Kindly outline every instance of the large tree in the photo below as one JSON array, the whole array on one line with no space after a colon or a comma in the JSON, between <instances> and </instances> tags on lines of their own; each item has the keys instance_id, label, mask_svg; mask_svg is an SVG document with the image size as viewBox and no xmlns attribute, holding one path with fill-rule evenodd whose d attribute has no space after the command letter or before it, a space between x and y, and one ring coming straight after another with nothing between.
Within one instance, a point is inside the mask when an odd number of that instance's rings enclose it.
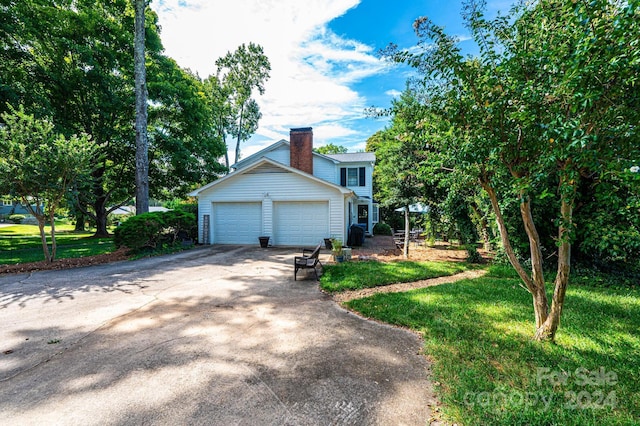
<instances>
[{"instance_id":1,"label":"large tree","mask_svg":"<svg viewBox=\"0 0 640 426\"><path fill-rule=\"evenodd\" d=\"M347 153L348 149L346 147L330 143L323 146L316 148L314 148L314 151L321 154L340 154Z\"/></svg>"},{"instance_id":2,"label":"large tree","mask_svg":"<svg viewBox=\"0 0 640 426\"><path fill-rule=\"evenodd\" d=\"M406 62L421 71L427 109L443 123L437 149L444 154L442 165L476 179L489 196L497 221L502 243L508 257L533 299L536 329L535 339L553 341L559 325L570 272L571 249L576 227L574 212L580 192L580 183L585 177L604 176L612 171L628 170L632 160L639 155L638 132L640 98L637 84L640 67L639 23L640 11L637 0L622 3L597 0L589 3L566 0L553 0L515 7L510 15L484 20L482 3L468 2L466 9L467 23L481 51L475 59L462 56L456 40L425 17L413 24L420 39L418 53L391 48L387 53L396 60ZM544 274L544 260L540 224L550 221L556 225L556 270L552 303L548 302ZM512 230L507 227L504 208L512 200L518 202L521 227L528 238L530 273L513 248ZM557 210L555 216L546 211L536 213L535 204L550 199Z\"/></svg>"},{"instance_id":3,"label":"large tree","mask_svg":"<svg viewBox=\"0 0 640 426\"><path fill-rule=\"evenodd\" d=\"M134 129L135 115L134 58L134 9L131 0L96 1L92 0L56 1L31 0L17 3L12 7L8 25L0 25L1 54L11 63L0 64L0 79L5 85L0 93L2 104L19 99L28 111L52 118L57 130L66 135L88 133L100 148L92 160L92 180L78 188L78 207L96 222L96 234L107 234L107 215L119 206L131 201L135 195L136 137ZM145 23L147 74L149 101L150 175L163 177L154 181L150 188L151 194L187 192L191 187L214 179L221 170L216 160L224 153L223 141L212 134L211 110L204 95L205 91L201 81L190 73L180 69L175 62L162 54L156 15L147 7Z\"/></svg>"},{"instance_id":4,"label":"large tree","mask_svg":"<svg viewBox=\"0 0 640 426\"><path fill-rule=\"evenodd\" d=\"M28 114L21 108L3 113L2 118L4 125L0 126L0 188L20 198L21 202L37 220L40 233L45 260L51 262L55 259L56 253L55 222L55 213L78 177L88 172L91 157L96 150L87 135L68 137L55 133L53 124L45 120L39 120ZM47 242L45 227L48 220L50 226L51 248Z\"/></svg>"},{"instance_id":5,"label":"large tree","mask_svg":"<svg viewBox=\"0 0 640 426\"><path fill-rule=\"evenodd\" d=\"M145 53L145 13L147 4L147 0L134 0L135 14L134 45L134 56L136 111L135 129L136 137L136 214L142 214L148 212L149 208L149 169L148 150L147 127L147 95Z\"/></svg>"},{"instance_id":6,"label":"large tree","mask_svg":"<svg viewBox=\"0 0 640 426\"><path fill-rule=\"evenodd\" d=\"M218 133L224 135L225 139L227 135L234 137L236 141L235 148L235 163L240 159L240 143L248 139L257 129L261 114L257 102L252 97L255 90L260 95L264 94L266 81L270 77L271 65L261 46L254 43L248 45L242 44L234 52L230 52L215 61L217 69L215 76L209 77L208 82L214 102L222 106L216 112L217 118ZM228 156L226 156L226 166L230 166ZM222 118L219 114L225 114Z\"/></svg>"}]
</instances>

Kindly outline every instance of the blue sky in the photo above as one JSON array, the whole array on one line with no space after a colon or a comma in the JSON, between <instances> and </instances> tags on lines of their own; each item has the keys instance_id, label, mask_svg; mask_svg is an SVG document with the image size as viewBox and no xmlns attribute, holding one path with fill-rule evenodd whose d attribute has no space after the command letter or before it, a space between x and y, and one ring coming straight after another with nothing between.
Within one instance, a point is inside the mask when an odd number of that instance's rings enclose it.
<instances>
[{"instance_id":1,"label":"blue sky","mask_svg":"<svg viewBox=\"0 0 640 426\"><path fill-rule=\"evenodd\" d=\"M262 45L272 65L271 78L267 83L265 96L256 97L263 115L258 132L242 146L242 157L247 156L282 138L287 139L291 127L314 127L314 146L330 143L346 146L351 152L364 149L367 138L385 126L385 120L367 118L363 112L368 106L388 107L393 97L403 90L410 70L384 62L377 55L378 50L393 42L404 48L414 46L417 41L412 28L413 20L426 15L449 32L462 38L461 45L468 52L475 51L460 17L462 8L460 0L443 1L423 0L235 0L231 2L204 0L152 0L151 7L158 12L166 54L174 58L181 66L195 71L203 78L213 73L215 60L243 43L253 42ZM506 11L512 1L490 0L488 11L493 14L498 9Z\"/></svg>"}]
</instances>

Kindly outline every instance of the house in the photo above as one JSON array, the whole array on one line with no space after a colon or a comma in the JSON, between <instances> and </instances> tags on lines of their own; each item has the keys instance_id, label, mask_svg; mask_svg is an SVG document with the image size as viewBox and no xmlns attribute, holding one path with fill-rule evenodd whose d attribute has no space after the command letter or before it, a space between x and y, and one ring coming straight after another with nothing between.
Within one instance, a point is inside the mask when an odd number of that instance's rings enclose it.
<instances>
[{"instance_id":1,"label":"house","mask_svg":"<svg viewBox=\"0 0 640 426\"><path fill-rule=\"evenodd\" d=\"M27 207L20 202L10 197L0 197L0 220L4 220L10 216L10 215L17 214L28 216L32 215L31 214ZM33 203L32 208L36 209L37 206ZM40 209L44 209L43 204Z\"/></svg>"},{"instance_id":2,"label":"house","mask_svg":"<svg viewBox=\"0 0 640 426\"><path fill-rule=\"evenodd\" d=\"M354 224L361 224L369 234L378 219L378 206L372 200L372 176L375 159L374 153L355 153L324 155L313 152L313 134L311 128L299 128L290 130L290 141L281 140L235 164L231 173L194 191L190 195L198 198L198 239L201 244L258 244L258 236L269 236L271 246L314 246L331 237L347 241L349 228Z\"/></svg>"}]
</instances>

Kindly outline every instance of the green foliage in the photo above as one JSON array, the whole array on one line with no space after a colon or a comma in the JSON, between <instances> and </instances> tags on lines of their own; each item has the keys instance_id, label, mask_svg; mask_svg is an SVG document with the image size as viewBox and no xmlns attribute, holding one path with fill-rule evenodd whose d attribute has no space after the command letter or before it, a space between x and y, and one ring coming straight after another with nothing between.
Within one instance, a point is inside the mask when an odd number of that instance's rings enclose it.
<instances>
[{"instance_id":1,"label":"green foliage","mask_svg":"<svg viewBox=\"0 0 640 426\"><path fill-rule=\"evenodd\" d=\"M640 346L640 293L638 289L602 289L587 285L569 289L566 296L569 301L556 344L541 345L531 340L532 327L529 320L532 309L522 309L530 303L530 295L519 286L519 279L512 268L491 269L489 276L402 293L387 293L348 302L348 306L367 317L414 330L425 338L424 351L432 361L433 380L446 422L461 424L523 425L528 424L596 425L607 424L633 425L640 416L640 402L636 396L640 391L637 372L637 353ZM584 377L601 377L594 384L584 381ZM616 380L603 381L613 373Z\"/></svg>"},{"instance_id":2,"label":"green foliage","mask_svg":"<svg viewBox=\"0 0 640 426\"><path fill-rule=\"evenodd\" d=\"M179 210L194 214L197 218L198 206L197 201L190 201L192 200L187 201L178 199L175 199L165 203L164 207L165 207L171 210Z\"/></svg>"},{"instance_id":3,"label":"green foliage","mask_svg":"<svg viewBox=\"0 0 640 426\"><path fill-rule=\"evenodd\" d=\"M338 154L347 153L348 149L346 147L337 145L330 143L329 144L316 148L312 149L316 152L322 154Z\"/></svg>"},{"instance_id":4,"label":"green foliage","mask_svg":"<svg viewBox=\"0 0 640 426\"><path fill-rule=\"evenodd\" d=\"M343 243L341 239L337 238L332 238L331 241L331 250L333 255L336 256L342 256L343 254Z\"/></svg>"},{"instance_id":5,"label":"green foliage","mask_svg":"<svg viewBox=\"0 0 640 426\"><path fill-rule=\"evenodd\" d=\"M89 216L97 225L97 234L106 234L108 208L126 203L134 194L135 157L134 106L134 10L130 0L54 2L43 0L13 2L9 8L0 8L0 110L6 107L6 101L15 106L18 98L34 115L51 117L56 131L68 137L73 134L90 134L100 150L92 157L92 173L90 179L77 185L68 198L77 204L76 212ZM225 169L217 161L227 151L224 141L213 132L213 106L209 103L204 85L196 75L180 68L174 60L163 55L156 13L146 8L146 31L147 84L149 95L149 117L148 124L150 193L155 196L182 196L194 186L209 182Z\"/></svg>"},{"instance_id":6,"label":"green foliage","mask_svg":"<svg viewBox=\"0 0 640 426\"><path fill-rule=\"evenodd\" d=\"M542 2L518 3L509 13L488 21L484 16L485 1L470 1L465 4L465 21L480 51L476 58L463 57L457 40L427 18L419 18L414 25L419 42L416 50L389 47L388 57L415 67L420 74L410 85L422 109L422 118L412 121L417 129L427 135L425 151L432 151L426 163L421 152L414 156L417 170L429 163L451 173L440 180L443 187L468 199L476 196L467 192L470 184L481 185L490 198L496 219L500 223L503 246L512 264L536 299L539 338L553 338L562 309L548 309L542 276L545 259L557 260L556 301L562 303L569 275L572 244L581 238L601 256L608 251L614 259L622 259L636 247L635 220L626 214L622 196L613 204L591 187L592 197L588 197L582 180L591 178L596 186L607 183L610 174L630 169L640 154L639 134L640 104L637 87L640 68L640 1L627 2L551 0ZM630 233L604 232L612 243L602 244L604 220L599 214L612 206ZM458 214L457 230L469 229ZM528 266L513 254L517 251L526 255ZM592 241L585 233L596 231Z\"/></svg>"},{"instance_id":7,"label":"green foliage","mask_svg":"<svg viewBox=\"0 0 640 426\"><path fill-rule=\"evenodd\" d=\"M393 234L393 230L392 229L388 224L380 222L379 222L374 225L373 232L374 235L385 235L389 236Z\"/></svg>"},{"instance_id":8,"label":"green foliage","mask_svg":"<svg viewBox=\"0 0 640 426\"><path fill-rule=\"evenodd\" d=\"M584 226L577 229L577 257L580 262L590 264L605 270L626 269L631 265L640 265L640 173L634 173L627 169L615 171L596 180L587 181L582 195L581 199L593 200L597 202L585 203L584 207L577 211L576 215Z\"/></svg>"},{"instance_id":9,"label":"green foliage","mask_svg":"<svg viewBox=\"0 0 640 426\"><path fill-rule=\"evenodd\" d=\"M8 217L8 219L12 222L16 224L20 224L25 219L25 215L19 214L13 214Z\"/></svg>"},{"instance_id":10,"label":"green foliage","mask_svg":"<svg viewBox=\"0 0 640 426\"><path fill-rule=\"evenodd\" d=\"M171 245L181 242L182 239L187 238L194 239L197 232L197 225L195 217L193 214L177 210L163 212L150 212L130 217L115 230L114 243L117 248L125 246L134 252L138 252L149 249L153 250L162 249L164 245Z\"/></svg>"},{"instance_id":11,"label":"green foliage","mask_svg":"<svg viewBox=\"0 0 640 426\"><path fill-rule=\"evenodd\" d=\"M265 88L264 83L270 78L271 65L261 46L251 42L248 45L242 44L233 52L228 52L224 57L218 58L215 62L217 70L216 75L210 76L205 83L210 101L213 106L212 116L215 122L214 128L219 138L225 142L227 134L236 138L235 156L235 163L240 160L240 143L247 140L257 129L259 121L262 115L256 101L251 97L256 90L260 95L264 94ZM226 157L226 167L230 166L228 158Z\"/></svg>"},{"instance_id":12,"label":"green foliage","mask_svg":"<svg viewBox=\"0 0 640 426\"><path fill-rule=\"evenodd\" d=\"M27 209L37 220L40 228L44 257L48 261L53 261L56 255L55 226L50 229L51 249L47 243L47 239L44 229L45 219L53 224L55 212L65 198L69 189L75 184L79 177L88 175L91 170L89 164L97 148L86 135L67 137L55 133L53 124L48 121L36 119L33 115L26 114L22 105L18 110L11 108L0 116L5 123L0 129L0 152L4 153L0 159L0 187L19 197Z\"/></svg>"},{"instance_id":13,"label":"green foliage","mask_svg":"<svg viewBox=\"0 0 640 426\"><path fill-rule=\"evenodd\" d=\"M425 279L451 275L470 269L470 265L452 262L413 262L407 261L386 263L371 261L369 262L347 262L335 265L325 265L323 274L320 281L322 289L329 292L337 292L347 290L354 290L396 283L417 281Z\"/></svg>"}]
</instances>

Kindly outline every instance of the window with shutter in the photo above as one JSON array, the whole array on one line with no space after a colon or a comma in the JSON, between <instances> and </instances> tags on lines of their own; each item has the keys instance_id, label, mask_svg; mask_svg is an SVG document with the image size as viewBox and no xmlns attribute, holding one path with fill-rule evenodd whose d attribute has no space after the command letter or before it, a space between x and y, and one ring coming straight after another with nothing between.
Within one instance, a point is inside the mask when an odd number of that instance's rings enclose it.
<instances>
[{"instance_id":1,"label":"window with shutter","mask_svg":"<svg viewBox=\"0 0 640 426\"><path fill-rule=\"evenodd\" d=\"M340 168L340 186L357 187L361 187L366 186L366 167L361 167L357 168Z\"/></svg>"}]
</instances>

